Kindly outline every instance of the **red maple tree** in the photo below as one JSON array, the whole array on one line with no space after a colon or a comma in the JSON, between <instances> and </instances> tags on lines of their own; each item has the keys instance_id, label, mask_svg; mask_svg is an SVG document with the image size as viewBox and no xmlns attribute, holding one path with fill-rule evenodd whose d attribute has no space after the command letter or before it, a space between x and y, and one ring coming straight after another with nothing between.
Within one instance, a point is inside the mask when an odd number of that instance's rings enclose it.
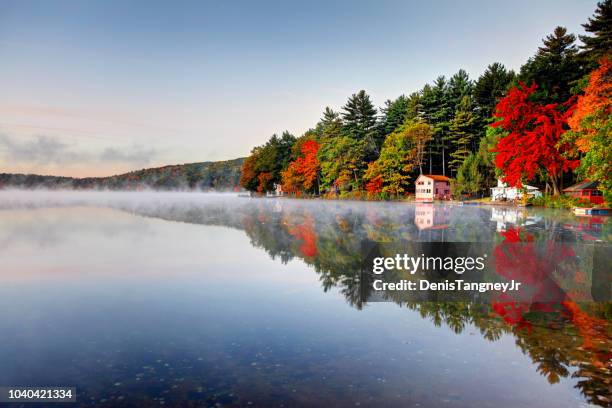
<instances>
[{"instance_id":1,"label":"red maple tree","mask_svg":"<svg viewBox=\"0 0 612 408\"><path fill-rule=\"evenodd\" d=\"M377 176L373 178L369 181L368 182L365 187L367 192L372 195L377 194L382 192L383 184L383 179L381 175L377 175Z\"/></svg>"},{"instance_id":2,"label":"red maple tree","mask_svg":"<svg viewBox=\"0 0 612 408\"><path fill-rule=\"evenodd\" d=\"M300 147L300 154L298 158L289 164L288 168L282 172L282 187L285 192L296 194L302 190L307 191L313 188L317 179L320 167L320 163L317 157L319 147L319 143L313 140L305 140Z\"/></svg>"},{"instance_id":3,"label":"red maple tree","mask_svg":"<svg viewBox=\"0 0 612 408\"><path fill-rule=\"evenodd\" d=\"M491 126L503 129L509 133L500 139L493 151L497 153L494 164L504 172L503 180L512 186L521 187L523 181L532 180L541 170L546 174L555 195L559 195L559 184L562 173L576 168L580 161L567 159L564 154L570 150L571 146L567 143L561 141L561 137L567 128L567 121L573 111L573 99L561 104L552 103L544 105L531 101L530 97L538 87L535 83L530 86L521 83L509 91L506 97L502 98L496 107L495 116L498 120Z\"/></svg>"}]
</instances>

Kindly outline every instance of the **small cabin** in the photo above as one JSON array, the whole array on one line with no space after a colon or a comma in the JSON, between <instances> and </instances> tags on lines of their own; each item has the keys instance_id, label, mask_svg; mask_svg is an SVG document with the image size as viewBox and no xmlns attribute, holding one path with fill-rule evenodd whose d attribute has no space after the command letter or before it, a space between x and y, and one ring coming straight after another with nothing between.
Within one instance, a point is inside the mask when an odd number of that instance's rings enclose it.
<instances>
[{"instance_id":1,"label":"small cabin","mask_svg":"<svg viewBox=\"0 0 612 408\"><path fill-rule=\"evenodd\" d=\"M564 189L563 190L564 193L572 197L578 198L589 202L593 204L604 204L604 199L603 194L598 188L599 183L596 181L590 181L586 180L581 182Z\"/></svg>"},{"instance_id":2,"label":"small cabin","mask_svg":"<svg viewBox=\"0 0 612 408\"><path fill-rule=\"evenodd\" d=\"M521 188L515 187L511 187L507 184L498 179L498 183L496 187L491 187L491 197L492 201L507 201L520 200L523 196L523 192L526 191L528 196L537 197L541 197L542 195L538 188L533 186L525 185Z\"/></svg>"},{"instance_id":3,"label":"small cabin","mask_svg":"<svg viewBox=\"0 0 612 408\"><path fill-rule=\"evenodd\" d=\"M451 196L450 178L442 175L425 175L421 174L416 181L416 186L415 197L416 201L421 201L430 202L436 200L449 200Z\"/></svg>"}]
</instances>

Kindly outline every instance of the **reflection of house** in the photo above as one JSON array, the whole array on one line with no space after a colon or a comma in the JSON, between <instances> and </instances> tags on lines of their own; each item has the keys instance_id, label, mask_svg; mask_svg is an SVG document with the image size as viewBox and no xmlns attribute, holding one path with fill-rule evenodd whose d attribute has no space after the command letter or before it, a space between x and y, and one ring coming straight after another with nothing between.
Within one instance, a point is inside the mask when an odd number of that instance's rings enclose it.
<instances>
[{"instance_id":1,"label":"reflection of house","mask_svg":"<svg viewBox=\"0 0 612 408\"><path fill-rule=\"evenodd\" d=\"M433 204L415 204L415 224L419 230L430 229L448 229L449 215L447 208L434 206Z\"/></svg>"},{"instance_id":2,"label":"reflection of house","mask_svg":"<svg viewBox=\"0 0 612 408\"><path fill-rule=\"evenodd\" d=\"M524 188L510 187L505 183L498 179L498 183L496 187L491 188L491 195L492 201L509 201L521 199L524 191L527 191L528 196L538 197L543 196L537 187L527 185L523 185Z\"/></svg>"},{"instance_id":3,"label":"reflection of house","mask_svg":"<svg viewBox=\"0 0 612 408\"><path fill-rule=\"evenodd\" d=\"M531 217L527 216L527 212L523 210L519 210L506 207L501 208L492 208L491 216L491 220L496 222L496 231L506 231L509 226L526 226L536 224L542 218L533 216Z\"/></svg>"},{"instance_id":4,"label":"reflection of house","mask_svg":"<svg viewBox=\"0 0 612 408\"><path fill-rule=\"evenodd\" d=\"M450 187L450 180L448 177L440 175L425 175L421 174L416 181L416 193L415 197L417 201L432 201L435 199L441 199L446 200L450 199L451 190Z\"/></svg>"},{"instance_id":5,"label":"reflection of house","mask_svg":"<svg viewBox=\"0 0 612 408\"><path fill-rule=\"evenodd\" d=\"M596 181L591 181L585 180L584 182L578 183L563 190L563 192L573 197L588 201L594 204L601 204L604 202L603 195L601 191L597 189L599 183Z\"/></svg>"}]
</instances>

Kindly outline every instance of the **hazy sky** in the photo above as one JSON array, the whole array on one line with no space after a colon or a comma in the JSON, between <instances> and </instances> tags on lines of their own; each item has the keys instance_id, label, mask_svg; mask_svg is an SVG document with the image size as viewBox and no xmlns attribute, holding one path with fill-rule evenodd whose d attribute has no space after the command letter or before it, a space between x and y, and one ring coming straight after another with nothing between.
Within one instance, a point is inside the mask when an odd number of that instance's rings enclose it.
<instances>
[{"instance_id":1,"label":"hazy sky","mask_svg":"<svg viewBox=\"0 0 612 408\"><path fill-rule=\"evenodd\" d=\"M0 0L0 172L28 172L75 176L107 175L149 166L200 161L230 159L247 155L253 146L286 129L298 136L317 122L325 105L338 109L350 94L365 88L379 107L388 99L417 90L441 74L448 76L463 67L475 79L490 63L498 61L515 70L536 51L542 39L558 25L566 26L570 32L583 33L581 26L595 10L596 0L504 1L239 1L10 1Z\"/></svg>"}]
</instances>

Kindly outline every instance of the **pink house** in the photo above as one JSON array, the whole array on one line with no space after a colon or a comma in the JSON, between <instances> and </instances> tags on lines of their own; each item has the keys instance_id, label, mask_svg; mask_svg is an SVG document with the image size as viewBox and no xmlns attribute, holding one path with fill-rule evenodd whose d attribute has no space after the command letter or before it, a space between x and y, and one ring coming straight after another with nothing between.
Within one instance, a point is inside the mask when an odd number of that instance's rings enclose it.
<instances>
[{"instance_id":1,"label":"pink house","mask_svg":"<svg viewBox=\"0 0 612 408\"><path fill-rule=\"evenodd\" d=\"M449 200L451 197L450 178L440 175L425 175L421 174L416 181L416 192L415 197L416 201L421 201L430 202L436 199L443 200Z\"/></svg>"}]
</instances>

